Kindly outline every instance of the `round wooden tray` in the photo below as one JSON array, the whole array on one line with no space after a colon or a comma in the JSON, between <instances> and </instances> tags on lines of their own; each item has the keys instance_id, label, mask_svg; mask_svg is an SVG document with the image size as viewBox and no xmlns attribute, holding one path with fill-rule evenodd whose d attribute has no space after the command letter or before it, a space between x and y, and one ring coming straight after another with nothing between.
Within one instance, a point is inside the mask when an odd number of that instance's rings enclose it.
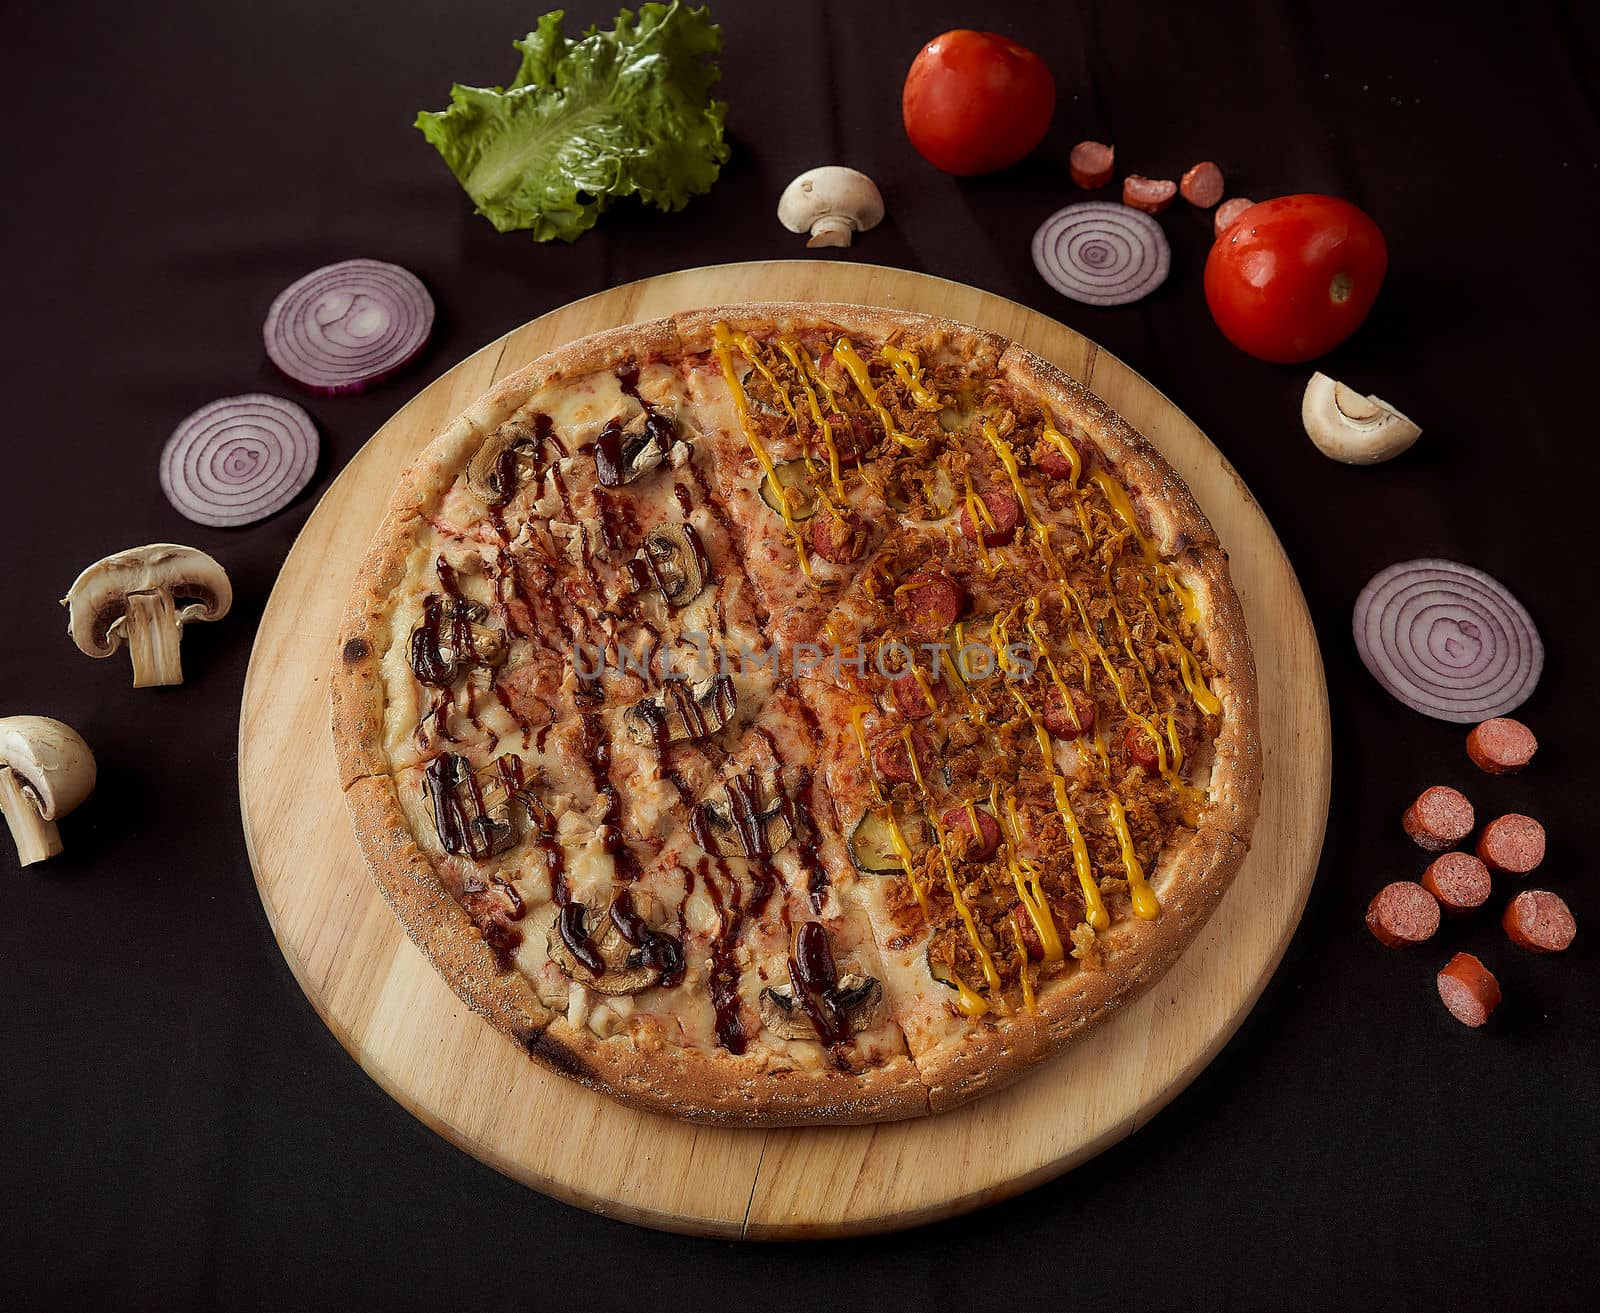
<instances>
[{"instance_id":1,"label":"round wooden tray","mask_svg":"<svg viewBox=\"0 0 1600 1313\"><path fill-rule=\"evenodd\" d=\"M694 269L617 287L554 311L492 343L425 388L372 438L331 486L291 550L261 621L244 690L240 738L240 793L245 833L262 901L284 955L319 1014L366 1071L401 1104L458 1146L510 1176L574 1204L654 1227L728 1237L781 1238L881 1231L927 1222L1018 1193L1082 1162L1143 1124L1194 1077L1225 1043L1264 988L1299 920L1323 842L1331 772L1327 695L1316 638L1295 576L1269 523L1224 457L1157 389L1082 336L1017 304L964 285L919 274L846 262L774 261ZM330 751L326 683L338 623L353 576L397 476L432 436L492 383L551 347L604 328L704 305L765 299L845 301L940 313L1014 338L1079 378L1152 439L1188 482L1229 550L1259 664L1266 787L1252 852L1212 921L1165 979L1136 1004L1015 1086L943 1116L878 1126L765 1131L705 1128L631 1110L545 1071L465 1007L411 944L368 878L352 834Z\"/></svg>"}]
</instances>

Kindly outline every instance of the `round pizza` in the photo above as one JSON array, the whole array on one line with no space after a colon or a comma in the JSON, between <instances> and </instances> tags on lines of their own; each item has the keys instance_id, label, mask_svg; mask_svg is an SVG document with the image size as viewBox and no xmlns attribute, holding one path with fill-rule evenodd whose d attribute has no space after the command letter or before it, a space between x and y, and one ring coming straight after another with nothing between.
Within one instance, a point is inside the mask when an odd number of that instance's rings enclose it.
<instances>
[{"instance_id":1,"label":"round pizza","mask_svg":"<svg viewBox=\"0 0 1600 1313\"><path fill-rule=\"evenodd\" d=\"M1006 1084L1114 1012L1167 971L1217 904L1245 853L1258 808L1260 757L1252 654L1223 549L1188 489L1151 445L1086 389L1011 341L935 317L841 304L755 304L715 308L620 328L567 345L504 380L434 440L402 477L352 594L332 678L333 735L358 840L378 885L411 937L465 1001L551 1069L632 1104L691 1119L766 1125L884 1120L940 1111Z\"/></svg>"}]
</instances>

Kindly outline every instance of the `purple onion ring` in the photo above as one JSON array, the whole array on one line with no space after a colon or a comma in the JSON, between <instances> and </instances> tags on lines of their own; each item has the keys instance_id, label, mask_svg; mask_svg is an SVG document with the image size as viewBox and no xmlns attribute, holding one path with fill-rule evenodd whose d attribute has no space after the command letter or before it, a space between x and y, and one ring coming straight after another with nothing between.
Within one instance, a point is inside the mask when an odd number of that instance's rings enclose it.
<instances>
[{"instance_id":1,"label":"purple onion ring","mask_svg":"<svg viewBox=\"0 0 1600 1313\"><path fill-rule=\"evenodd\" d=\"M1357 598L1352 629L1362 662L1385 689L1403 703L1427 715L1453 723L1471 724L1506 714L1521 705L1533 691L1542 671L1545 650L1536 627L1523 605L1494 578L1472 567L1437 558L1401 562L1376 574Z\"/></svg>"},{"instance_id":2,"label":"purple onion ring","mask_svg":"<svg viewBox=\"0 0 1600 1313\"><path fill-rule=\"evenodd\" d=\"M1087 202L1066 207L1047 218L1033 236L1032 257L1042 277L1060 294L1089 305L1121 305L1140 299L1160 287L1170 273L1171 250L1162 229L1151 216L1125 206L1101 202Z\"/></svg>"},{"instance_id":3,"label":"purple onion ring","mask_svg":"<svg viewBox=\"0 0 1600 1313\"><path fill-rule=\"evenodd\" d=\"M232 528L262 520L286 506L312 480L319 454L319 437L312 419L299 404L268 394L250 394L216 400L193 413L178 425L163 450L159 476L165 496L182 515L200 524Z\"/></svg>"},{"instance_id":4,"label":"purple onion ring","mask_svg":"<svg viewBox=\"0 0 1600 1313\"><path fill-rule=\"evenodd\" d=\"M426 346L434 321L434 302L419 278L397 265L368 259L353 259L319 268L288 287L273 301L262 332L267 353L279 371L312 391L326 395L356 393L406 366Z\"/></svg>"}]
</instances>

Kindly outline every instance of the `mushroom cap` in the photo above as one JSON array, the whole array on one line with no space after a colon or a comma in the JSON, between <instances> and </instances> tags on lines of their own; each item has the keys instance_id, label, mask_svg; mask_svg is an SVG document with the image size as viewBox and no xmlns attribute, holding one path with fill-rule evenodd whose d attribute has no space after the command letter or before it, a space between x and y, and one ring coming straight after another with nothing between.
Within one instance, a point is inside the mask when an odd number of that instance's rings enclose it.
<instances>
[{"instance_id":1,"label":"mushroom cap","mask_svg":"<svg viewBox=\"0 0 1600 1313\"><path fill-rule=\"evenodd\" d=\"M1414 444L1422 432L1417 424L1376 396L1366 396L1318 371L1309 379L1302 401L1302 422L1309 437L1324 455L1348 464L1373 464L1396 457Z\"/></svg>"},{"instance_id":2,"label":"mushroom cap","mask_svg":"<svg viewBox=\"0 0 1600 1313\"><path fill-rule=\"evenodd\" d=\"M228 613L233 595L226 573L216 560L200 550L177 544L159 543L133 548L108 556L82 571L60 603L69 609L69 635L85 654L102 658L114 654L122 644L126 597L130 594L163 591L188 603L178 610L177 619L180 626L192 620L216 621Z\"/></svg>"},{"instance_id":3,"label":"mushroom cap","mask_svg":"<svg viewBox=\"0 0 1600 1313\"><path fill-rule=\"evenodd\" d=\"M92 751L75 730L60 721L43 716L21 715L0 719L0 764L11 768L34 801L43 820L52 821L71 812L89 796L95 786L97 771Z\"/></svg>"},{"instance_id":4,"label":"mushroom cap","mask_svg":"<svg viewBox=\"0 0 1600 1313\"><path fill-rule=\"evenodd\" d=\"M809 170L792 180L780 197L777 213L781 223L793 233L809 232L819 220L829 217L843 218L855 230L864 231L875 226L882 220L885 210L882 194L871 178L856 170L842 166L823 166Z\"/></svg>"}]
</instances>

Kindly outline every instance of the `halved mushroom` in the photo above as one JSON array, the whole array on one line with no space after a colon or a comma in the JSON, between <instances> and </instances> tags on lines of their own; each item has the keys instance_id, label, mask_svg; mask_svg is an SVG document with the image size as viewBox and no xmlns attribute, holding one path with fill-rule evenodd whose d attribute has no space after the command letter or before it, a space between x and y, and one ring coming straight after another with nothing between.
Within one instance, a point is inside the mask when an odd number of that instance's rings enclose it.
<instances>
[{"instance_id":1,"label":"halved mushroom","mask_svg":"<svg viewBox=\"0 0 1600 1313\"><path fill-rule=\"evenodd\" d=\"M713 856L767 859L787 846L793 836L788 804L775 771L762 775L753 768L729 778L698 803L691 816L690 829L696 844Z\"/></svg>"},{"instance_id":2,"label":"halved mushroom","mask_svg":"<svg viewBox=\"0 0 1600 1313\"><path fill-rule=\"evenodd\" d=\"M510 804L512 796L498 762L475 773L465 758L453 753L444 753L429 762L423 771L426 787L433 806L436 832L445 851L481 862L514 846L519 839Z\"/></svg>"},{"instance_id":3,"label":"halved mushroom","mask_svg":"<svg viewBox=\"0 0 1600 1313\"><path fill-rule=\"evenodd\" d=\"M628 398L634 411L630 416L617 415L608 421L596 439L594 449L597 481L604 487L615 488L633 482L661 465L677 443L677 424L673 415L633 398Z\"/></svg>"},{"instance_id":4,"label":"halved mushroom","mask_svg":"<svg viewBox=\"0 0 1600 1313\"><path fill-rule=\"evenodd\" d=\"M802 1004L796 1001L791 984L770 986L762 990L759 1000L760 1012L765 1028L783 1039L816 1041L819 1036L815 1025ZM828 1002L845 1018L851 1033L858 1033L874 1023L882 1000L882 990L878 979L847 971L840 976L837 987L828 994Z\"/></svg>"},{"instance_id":5,"label":"halved mushroom","mask_svg":"<svg viewBox=\"0 0 1600 1313\"><path fill-rule=\"evenodd\" d=\"M537 428L515 418L503 423L487 436L469 462L466 472L466 483L470 491L491 506L501 506L511 500L522 477L537 469L540 435Z\"/></svg>"},{"instance_id":6,"label":"halved mushroom","mask_svg":"<svg viewBox=\"0 0 1600 1313\"><path fill-rule=\"evenodd\" d=\"M689 523L673 523L660 526L648 534L637 556L627 563L628 574L635 593L652 586L658 589L669 604L682 607L698 596L710 578L710 561L695 529Z\"/></svg>"},{"instance_id":7,"label":"halved mushroom","mask_svg":"<svg viewBox=\"0 0 1600 1313\"><path fill-rule=\"evenodd\" d=\"M181 627L194 620L215 621L227 614L232 602L231 586L221 565L203 551L175 544L161 543L130 549L102 559L82 572L60 603L69 609L68 634L85 654L98 658L111 657L126 640L133 666L135 688L174 685L183 683L180 653Z\"/></svg>"},{"instance_id":8,"label":"halved mushroom","mask_svg":"<svg viewBox=\"0 0 1600 1313\"><path fill-rule=\"evenodd\" d=\"M792 232L809 234L808 247L850 246L854 232L869 230L881 221L884 215L883 196L871 178L857 170L840 166L824 166L809 170L794 179L781 196L778 207L779 221Z\"/></svg>"},{"instance_id":9,"label":"halved mushroom","mask_svg":"<svg viewBox=\"0 0 1600 1313\"><path fill-rule=\"evenodd\" d=\"M669 679L659 694L646 696L627 710L624 726L630 737L642 745L655 744L659 747L672 743L702 739L719 731L732 719L737 709L737 697L730 675L720 674L692 683Z\"/></svg>"},{"instance_id":10,"label":"halved mushroom","mask_svg":"<svg viewBox=\"0 0 1600 1313\"><path fill-rule=\"evenodd\" d=\"M79 734L62 722L47 717L24 715L0 719L0 809L7 819L22 867L33 864L60 853L63 847L55 821L75 809L94 790L97 766L91 751Z\"/></svg>"},{"instance_id":11,"label":"halved mushroom","mask_svg":"<svg viewBox=\"0 0 1600 1313\"><path fill-rule=\"evenodd\" d=\"M605 914L597 937L592 937L588 925L589 909L580 903L565 904L546 938L550 958L569 979L608 996L634 995L661 982L664 976L681 969L681 946L675 962L672 950L679 942L668 935L645 931L639 944L631 943L619 923L631 917Z\"/></svg>"},{"instance_id":12,"label":"halved mushroom","mask_svg":"<svg viewBox=\"0 0 1600 1313\"><path fill-rule=\"evenodd\" d=\"M1325 455L1347 464L1372 464L1388 460L1404 452L1421 436L1420 426L1376 396L1365 396L1317 371L1308 382L1302 401L1302 420L1308 436Z\"/></svg>"}]
</instances>

